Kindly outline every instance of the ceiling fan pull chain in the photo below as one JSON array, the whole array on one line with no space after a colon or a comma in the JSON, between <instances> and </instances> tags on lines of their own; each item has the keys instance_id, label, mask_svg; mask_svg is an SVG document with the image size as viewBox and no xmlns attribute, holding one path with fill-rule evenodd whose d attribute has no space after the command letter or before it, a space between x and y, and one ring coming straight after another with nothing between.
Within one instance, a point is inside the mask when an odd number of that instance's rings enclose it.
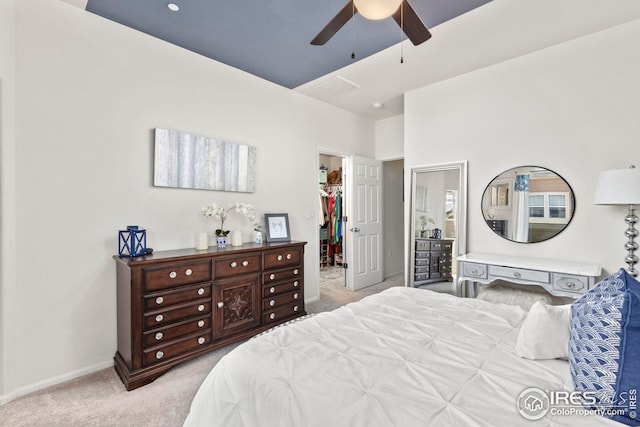
<instances>
[{"instance_id":1,"label":"ceiling fan pull chain","mask_svg":"<svg viewBox=\"0 0 640 427\"><path fill-rule=\"evenodd\" d=\"M400 19L401 23L400 28L400 36L401 54L400 63L402 64L404 63L403 52L403 48L404 20L404 1L403 1L400 6Z\"/></svg>"},{"instance_id":2,"label":"ceiling fan pull chain","mask_svg":"<svg viewBox=\"0 0 640 427\"><path fill-rule=\"evenodd\" d=\"M355 51L355 4L356 3L352 2L352 51L351 58L354 59L356 58Z\"/></svg>"}]
</instances>

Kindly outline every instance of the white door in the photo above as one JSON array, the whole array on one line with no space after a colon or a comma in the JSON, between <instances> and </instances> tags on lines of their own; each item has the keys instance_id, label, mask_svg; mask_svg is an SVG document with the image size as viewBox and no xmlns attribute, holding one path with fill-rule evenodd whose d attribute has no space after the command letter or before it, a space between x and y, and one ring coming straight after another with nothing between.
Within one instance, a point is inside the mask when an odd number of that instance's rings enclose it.
<instances>
[{"instance_id":1,"label":"white door","mask_svg":"<svg viewBox=\"0 0 640 427\"><path fill-rule=\"evenodd\" d=\"M380 161L353 156L349 160L346 179L349 203L347 207L348 215L345 227L347 259L347 286L353 290L357 290L381 282L383 277L382 264L382 199L382 178L381 169L382 165Z\"/></svg>"}]
</instances>

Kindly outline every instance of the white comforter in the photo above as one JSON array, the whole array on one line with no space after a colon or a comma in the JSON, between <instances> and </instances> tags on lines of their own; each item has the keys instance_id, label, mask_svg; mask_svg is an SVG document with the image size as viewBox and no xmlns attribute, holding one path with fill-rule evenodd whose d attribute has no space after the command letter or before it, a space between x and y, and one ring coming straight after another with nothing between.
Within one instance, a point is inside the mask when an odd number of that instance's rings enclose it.
<instances>
[{"instance_id":1,"label":"white comforter","mask_svg":"<svg viewBox=\"0 0 640 427\"><path fill-rule=\"evenodd\" d=\"M516 405L518 396L525 388L534 387L549 390L571 389L568 362L559 360L533 361L512 354L520 326L526 315L522 308L470 299L462 299L425 290L398 287L387 290L331 312L321 313L250 340L232 351L217 364L202 384L193 401L185 426L307 427L472 426L623 426L598 416L547 415L539 421L528 421L519 414Z\"/></svg>"}]
</instances>

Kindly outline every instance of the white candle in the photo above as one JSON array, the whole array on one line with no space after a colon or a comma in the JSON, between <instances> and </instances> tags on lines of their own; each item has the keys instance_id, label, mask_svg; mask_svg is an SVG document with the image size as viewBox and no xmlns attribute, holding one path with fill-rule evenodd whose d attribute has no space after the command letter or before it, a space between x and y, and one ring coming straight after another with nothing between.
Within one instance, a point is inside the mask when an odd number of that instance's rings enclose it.
<instances>
[{"instance_id":1,"label":"white candle","mask_svg":"<svg viewBox=\"0 0 640 427\"><path fill-rule=\"evenodd\" d=\"M200 232L197 234L196 241L196 249L199 250L204 250L208 249L208 233L206 232Z\"/></svg>"},{"instance_id":2,"label":"white candle","mask_svg":"<svg viewBox=\"0 0 640 427\"><path fill-rule=\"evenodd\" d=\"M241 246L243 243L242 235L241 231L238 231L236 230L232 232L232 236L231 240L232 246Z\"/></svg>"}]
</instances>

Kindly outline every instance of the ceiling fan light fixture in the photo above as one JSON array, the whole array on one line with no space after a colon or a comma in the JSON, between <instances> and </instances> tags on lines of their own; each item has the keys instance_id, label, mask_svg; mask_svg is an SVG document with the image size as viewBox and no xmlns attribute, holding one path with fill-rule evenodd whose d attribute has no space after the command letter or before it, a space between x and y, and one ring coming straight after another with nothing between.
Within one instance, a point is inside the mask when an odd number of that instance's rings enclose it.
<instances>
[{"instance_id":1,"label":"ceiling fan light fixture","mask_svg":"<svg viewBox=\"0 0 640 427\"><path fill-rule=\"evenodd\" d=\"M373 20L379 20L387 18L393 15L399 8L403 0L354 0L354 3L359 14L368 19Z\"/></svg>"}]
</instances>

